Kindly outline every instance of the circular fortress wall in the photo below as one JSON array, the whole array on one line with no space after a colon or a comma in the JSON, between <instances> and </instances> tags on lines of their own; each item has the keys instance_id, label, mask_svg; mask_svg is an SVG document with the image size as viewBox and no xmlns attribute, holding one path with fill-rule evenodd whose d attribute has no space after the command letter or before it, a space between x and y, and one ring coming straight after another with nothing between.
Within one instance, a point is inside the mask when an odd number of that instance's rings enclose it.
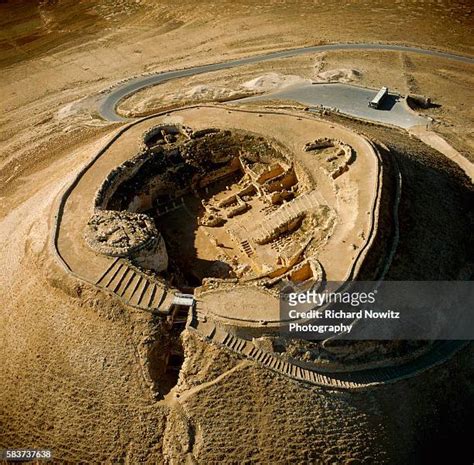
<instances>
[{"instance_id":1,"label":"circular fortress wall","mask_svg":"<svg viewBox=\"0 0 474 465\"><path fill-rule=\"evenodd\" d=\"M364 138L342 127L286 114L270 114L207 107L178 110L140 125L141 135L136 146L136 155L112 170L95 195L95 213L87 228L103 235L109 220L119 228L112 234L127 235L129 230L139 231L141 223L143 231L131 240L116 237L118 250L125 240L124 252L134 261L157 272L173 287L199 295L201 309L216 318L250 325L278 321L278 292L288 281L312 285L324 279L338 281L354 278L370 246L376 227L380 174L380 164L373 146ZM96 241L87 240L99 252ZM161 257L158 261L146 257ZM125 226L119 226L123 217Z\"/></svg>"}]
</instances>

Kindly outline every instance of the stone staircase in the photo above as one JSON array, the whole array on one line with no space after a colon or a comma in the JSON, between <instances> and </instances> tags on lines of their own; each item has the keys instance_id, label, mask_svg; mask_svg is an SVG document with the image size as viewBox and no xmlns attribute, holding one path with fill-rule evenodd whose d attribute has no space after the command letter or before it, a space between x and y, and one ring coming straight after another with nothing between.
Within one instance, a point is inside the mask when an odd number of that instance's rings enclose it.
<instances>
[{"instance_id":1,"label":"stone staircase","mask_svg":"<svg viewBox=\"0 0 474 465\"><path fill-rule=\"evenodd\" d=\"M160 283L156 281L132 267L123 259L115 258L95 284L100 287L116 295L127 305L141 309L148 310L157 310L162 313L167 314L172 303L174 296L172 293L168 293L165 287Z\"/></svg>"},{"instance_id":2,"label":"stone staircase","mask_svg":"<svg viewBox=\"0 0 474 465\"><path fill-rule=\"evenodd\" d=\"M254 252L252 248L247 240L243 240L240 244L241 249L242 249L247 256L250 257L252 256Z\"/></svg>"},{"instance_id":3,"label":"stone staircase","mask_svg":"<svg viewBox=\"0 0 474 465\"><path fill-rule=\"evenodd\" d=\"M264 366L285 375L299 380L329 387L346 388L351 388L360 387L360 384L350 381L335 379L327 375L303 368L284 359L275 354L264 351L256 346L250 341L238 337L218 327L203 314L197 311L189 327L211 342L224 347L246 357L254 360Z\"/></svg>"},{"instance_id":4,"label":"stone staircase","mask_svg":"<svg viewBox=\"0 0 474 465\"><path fill-rule=\"evenodd\" d=\"M253 360L267 368L289 377L297 380L335 389L358 389L393 382L413 376L444 361L466 345L466 341L439 341L430 352L404 365L383 367L350 372L319 372L299 365L290 360L282 358L277 354L265 351L254 345L252 341L240 338L215 325L212 319L208 319L197 307L188 328L197 332L208 341L231 350L240 355Z\"/></svg>"},{"instance_id":5,"label":"stone staircase","mask_svg":"<svg viewBox=\"0 0 474 465\"><path fill-rule=\"evenodd\" d=\"M307 192L284 204L276 210L266 215L260 225L257 226L253 232L252 236L257 239L265 237L273 231L277 230L290 221L294 220L304 213L309 211L313 211L321 205L326 204L325 200L317 190L312 190L314 191Z\"/></svg>"}]
</instances>

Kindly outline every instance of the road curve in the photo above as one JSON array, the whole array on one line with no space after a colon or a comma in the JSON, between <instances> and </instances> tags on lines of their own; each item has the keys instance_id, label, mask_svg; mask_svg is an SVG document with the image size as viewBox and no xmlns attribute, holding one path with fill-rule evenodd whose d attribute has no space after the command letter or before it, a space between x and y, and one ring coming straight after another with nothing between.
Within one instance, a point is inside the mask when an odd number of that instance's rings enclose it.
<instances>
[{"instance_id":1,"label":"road curve","mask_svg":"<svg viewBox=\"0 0 474 465\"><path fill-rule=\"evenodd\" d=\"M330 44L295 48L237 59L179 70L163 72L147 76L134 78L113 89L105 95L101 102L98 110L103 119L116 122L130 120L117 114L116 107L121 100L139 90L174 79L220 70L277 59L297 56L312 53L340 50L365 50L388 51L398 51L415 53L458 61L474 65L474 57L460 55L441 51L409 46L391 44L347 43L345 44Z\"/></svg>"}]
</instances>

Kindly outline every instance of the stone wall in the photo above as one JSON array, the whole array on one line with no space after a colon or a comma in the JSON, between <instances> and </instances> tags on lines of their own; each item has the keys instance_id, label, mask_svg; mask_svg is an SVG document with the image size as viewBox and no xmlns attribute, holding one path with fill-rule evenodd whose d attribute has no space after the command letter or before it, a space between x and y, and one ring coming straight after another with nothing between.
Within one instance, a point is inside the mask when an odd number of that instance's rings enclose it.
<instances>
[{"instance_id":1,"label":"stone wall","mask_svg":"<svg viewBox=\"0 0 474 465\"><path fill-rule=\"evenodd\" d=\"M130 257L132 261L142 268L153 270L157 272L165 271L168 267L168 256L164 239L159 233L155 241L147 245L148 246L143 248L136 254L134 254Z\"/></svg>"},{"instance_id":2,"label":"stone wall","mask_svg":"<svg viewBox=\"0 0 474 465\"><path fill-rule=\"evenodd\" d=\"M156 183L148 188L148 192L143 190L131 199L124 211L111 209L110 201L124 183L134 178L152 154L146 145L157 135L164 137L170 134L180 134L180 128L176 126L166 126L160 125L145 132L142 137L143 142L140 146L138 154L114 169L109 173L97 192L94 201L94 215L89 222L85 235L86 241L97 252L110 256L127 258L139 266L158 272L166 270L168 266L168 257L164 240L160 233L156 229L153 220L147 215L138 212L150 209L153 205L154 193L151 188L153 187L155 191L168 190L172 186ZM110 238L108 244L105 235L120 235L119 224L126 225L127 231L122 234L128 237L129 241L121 247L116 237ZM96 230L99 224L105 225L105 230L101 234ZM189 138L188 132L182 132Z\"/></svg>"},{"instance_id":3,"label":"stone wall","mask_svg":"<svg viewBox=\"0 0 474 465\"><path fill-rule=\"evenodd\" d=\"M126 258L144 267L158 272L166 269L168 265L168 257L163 238L156 228L153 219L146 215L127 211L96 210L95 214L90 219L84 232L85 239L89 246L97 253L113 257Z\"/></svg>"},{"instance_id":4,"label":"stone wall","mask_svg":"<svg viewBox=\"0 0 474 465\"><path fill-rule=\"evenodd\" d=\"M179 135L183 135L184 137L189 139L191 137L192 131L191 129L186 127L172 124L167 125L159 125L151 128L145 131L142 136L144 144L149 147L154 144L151 143L154 138L158 139L166 143L172 143L174 138Z\"/></svg>"},{"instance_id":5,"label":"stone wall","mask_svg":"<svg viewBox=\"0 0 474 465\"><path fill-rule=\"evenodd\" d=\"M283 219L271 229L266 230L262 230L260 234L255 236L254 239L256 243L261 245L266 244L272 241L286 232L292 231L294 229L299 225L306 214L307 213L298 211L294 212L289 212L288 216Z\"/></svg>"},{"instance_id":6,"label":"stone wall","mask_svg":"<svg viewBox=\"0 0 474 465\"><path fill-rule=\"evenodd\" d=\"M95 209L102 210L106 210L110 200L120 186L126 181L132 178L139 170L145 162L149 154L146 148L142 147L139 153L134 157L114 169L109 173L97 192L95 197L94 204Z\"/></svg>"},{"instance_id":7,"label":"stone wall","mask_svg":"<svg viewBox=\"0 0 474 465\"><path fill-rule=\"evenodd\" d=\"M349 167L355 160L355 153L351 146L335 139L325 138L320 138L312 142L308 143L304 146L304 150L307 151L323 150L322 149L334 147L337 151L336 155L326 159L323 167L333 179L337 178L349 169Z\"/></svg>"}]
</instances>

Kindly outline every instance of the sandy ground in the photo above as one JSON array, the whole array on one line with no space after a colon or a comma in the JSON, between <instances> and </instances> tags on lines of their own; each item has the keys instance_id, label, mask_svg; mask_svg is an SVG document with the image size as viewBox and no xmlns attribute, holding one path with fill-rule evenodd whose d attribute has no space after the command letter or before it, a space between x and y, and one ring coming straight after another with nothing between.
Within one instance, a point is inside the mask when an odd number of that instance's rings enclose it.
<instances>
[{"instance_id":1,"label":"sandy ground","mask_svg":"<svg viewBox=\"0 0 474 465\"><path fill-rule=\"evenodd\" d=\"M102 122L92 110L96 93L129 76L210 62L275 49L332 41L392 41L473 53L472 6L467 2L444 1L389 3L383 1L347 2L271 1L261 5L246 1L190 2L109 0L41 2L23 0L0 3L0 64L2 75L0 90L0 266L0 362L0 447L52 447L60 461L99 463L182 463L186 460L202 463L224 463L243 459L280 463L323 460L326 464L343 457L363 463L407 463L414 457L432 457L427 445L435 438L446 438L461 455L468 440L461 434L452 435L452 425L466 425L465 400L456 386L463 386L465 396L473 393L462 369L472 358L472 353L459 355L443 374L427 375L409 383L354 397L304 387L248 364L237 365L232 356L188 337L189 354L182 374L181 391L201 385L180 403L173 399L159 402L152 396L144 376L147 345L153 340L153 327L148 316L126 310L97 292L68 279L51 258L47 244L54 199L76 171L86 162L88 144L98 144L118 126ZM444 105L438 110L449 125L442 126L466 153L465 119L457 119L455 113L468 114L469 105L447 101L447 94L460 101L471 80L447 63L439 74L444 85L433 90ZM306 72L297 72L290 67L282 73L312 78L332 68L333 64L315 69L316 58L307 58ZM422 93L431 77L415 59L411 72ZM355 69L367 75L362 63L335 63L334 68ZM242 83L260 76L249 72ZM260 74L283 71L267 68ZM444 106L455 109L443 115Z\"/></svg>"},{"instance_id":2,"label":"sandy ground","mask_svg":"<svg viewBox=\"0 0 474 465\"><path fill-rule=\"evenodd\" d=\"M69 281L50 257L48 222L55 197L70 180L74 169L85 161L77 151L66 156L52 167L31 176L28 180L35 188L30 190L30 197L15 208L2 220L0 242L6 253L2 254L2 285L0 289L1 310L0 315L0 357L2 361L3 372L0 382L0 442L3 447L14 447L18 444L56 449L55 456L65 460L76 461L80 459L101 462L107 458L115 462L134 452L133 439L143 448L144 440L147 444L145 456L151 457L159 444L158 434L163 420L160 408L150 409L153 400L149 394L137 358L137 346L141 336L134 335L135 317L127 314L112 302L106 302L94 291L81 288L77 282ZM123 430L123 417L144 420L131 423ZM130 444L126 447L116 448L113 443ZM138 315L136 319L139 323L146 316ZM90 442L96 445L88 451Z\"/></svg>"}]
</instances>

